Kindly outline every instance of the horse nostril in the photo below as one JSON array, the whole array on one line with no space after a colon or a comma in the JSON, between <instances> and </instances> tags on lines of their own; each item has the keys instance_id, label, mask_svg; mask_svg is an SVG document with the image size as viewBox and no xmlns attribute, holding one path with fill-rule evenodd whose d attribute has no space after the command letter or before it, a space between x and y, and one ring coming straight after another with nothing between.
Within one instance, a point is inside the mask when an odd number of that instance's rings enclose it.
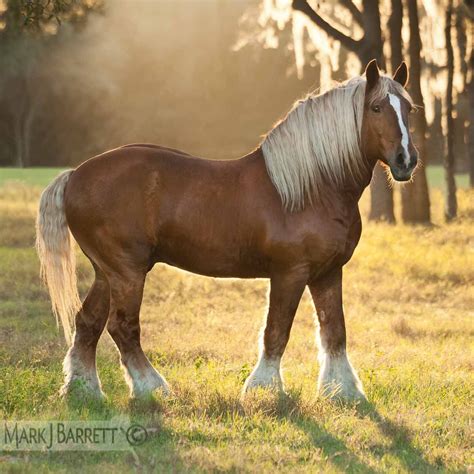
<instances>
[{"instance_id":1,"label":"horse nostril","mask_svg":"<svg viewBox=\"0 0 474 474\"><path fill-rule=\"evenodd\" d=\"M404 163L404 157L403 153L399 153L396 158L396 164L400 166L402 166Z\"/></svg>"},{"instance_id":2,"label":"horse nostril","mask_svg":"<svg viewBox=\"0 0 474 474\"><path fill-rule=\"evenodd\" d=\"M410 158L410 166L413 167L416 165L417 161L417 155L412 155Z\"/></svg>"}]
</instances>

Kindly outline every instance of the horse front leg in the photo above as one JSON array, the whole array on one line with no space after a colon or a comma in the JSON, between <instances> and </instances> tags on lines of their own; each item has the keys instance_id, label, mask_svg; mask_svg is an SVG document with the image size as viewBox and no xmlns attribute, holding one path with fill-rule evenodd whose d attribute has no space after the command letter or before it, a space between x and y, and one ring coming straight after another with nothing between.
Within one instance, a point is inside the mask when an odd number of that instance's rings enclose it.
<instances>
[{"instance_id":1,"label":"horse front leg","mask_svg":"<svg viewBox=\"0 0 474 474\"><path fill-rule=\"evenodd\" d=\"M258 362L254 369L246 381L244 387L244 393L250 389L257 387L272 387L283 391L283 383L280 371L281 358L287 345L291 328L298 305L307 282L308 274L307 270L301 268L288 272L276 274L271 278L268 314L263 337L263 342Z\"/></svg>"},{"instance_id":2,"label":"horse front leg","mask_svg":"<svg viewBox=\"0 0 474 474\"><path fill-rule=\"evenodd\" d=\"M365 399L365 395L360 381L347 356L346 349L346 334L342 300L342 267L330 274L311 282L309 286L316 309L319 322L319 350L320 372L318 384L318 388L321 393L332 398L339 398L350 400Z\"/></svg>"}]
</instances>

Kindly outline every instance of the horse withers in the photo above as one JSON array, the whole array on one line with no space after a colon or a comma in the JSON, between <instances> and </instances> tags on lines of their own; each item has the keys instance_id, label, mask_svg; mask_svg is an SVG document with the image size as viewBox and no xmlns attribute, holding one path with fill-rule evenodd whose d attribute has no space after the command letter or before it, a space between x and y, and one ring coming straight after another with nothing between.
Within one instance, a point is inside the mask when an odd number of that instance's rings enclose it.
<instances>
[{"instance_id":1,"label":"horse withers","mask_svg":"<svg viewBox=\"0 0 474 474\"><path fill-rule=\"evenodd\" d=\"M346 351L346 334L342 302L342 267L349 261L360 238L362 224L357 202L369 182L377 159L386 164L397 181L409 180L418 159L407 124L412 102L404 88L409 76L404 62L392 78L380 74L376 62L367 65L365 76L354 78L320 95L311 95L295 104L291 111L266 136L257 149L240 159L222 161L197 158L173 149L145 144L127 145L90 159L74 170L63 172L45 190L41 198L37 222L37 245L43 277L48 285L54 312L61 321L70 347L64 362L65 380L62 392L68 394L78 382L90 394L101 396L102 392L96 369L96 346L105 326L118 348L132 397L147 395L156 389L169 390L166 380L152 366L141 347L139 314L146 275L158 261L192 272L213 277L270 278L269 305L261 353L257 364L245 383L244 391L263 385L283 389L280 365L300 299L307 285L312 294L319 322L320 356L319 391L347 399L365 398L362 385L350 363ZM93 265L96 278L82 305L77 294L72 235ZM75 319L73 336L70 320Z\"/></svg>"}]
</instances>

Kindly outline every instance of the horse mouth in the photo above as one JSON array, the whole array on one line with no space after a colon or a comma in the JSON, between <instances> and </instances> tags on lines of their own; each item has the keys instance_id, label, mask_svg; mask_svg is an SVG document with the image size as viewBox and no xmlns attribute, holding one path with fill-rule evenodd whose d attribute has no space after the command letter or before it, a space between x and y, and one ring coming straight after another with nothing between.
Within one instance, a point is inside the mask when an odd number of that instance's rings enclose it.
<instances>
[{"instance_id":1,"label":"horse mouth","mask_svg":"<svg viewBox=\"0 0 474 474\"><path fill-rule=\"evenodd\" d=\"M395 168L390 168L391 174L394 180L398 182L406 182L411 180L412 176L412 170L405 170L407 169L402 170Z\"/></svg>"}]
</instances>

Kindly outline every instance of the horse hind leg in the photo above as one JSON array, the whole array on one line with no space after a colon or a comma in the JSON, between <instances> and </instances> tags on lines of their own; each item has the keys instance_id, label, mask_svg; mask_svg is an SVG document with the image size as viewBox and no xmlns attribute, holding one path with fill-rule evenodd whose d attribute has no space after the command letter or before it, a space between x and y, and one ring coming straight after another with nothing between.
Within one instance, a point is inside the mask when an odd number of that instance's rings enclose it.
<instances>
[{"instance_id":1,"label":"horse hind leg","mask_svg":"<svg viewBox=\"0 0 474 474\"><path fill-rule=\"evenodd\" d=\"M165 393L169 393L168 385L163 376L156 371L142 350L140 339L140 328L139 315L143 294L143 290L145 279L145 274L127 272L127 275L115 273L109 277L111 288L111 307L107 327L109 333L113 339L120 353L121 361L127 383L130 389L131 398L138 398L150 395L155 389L160 389Z\"/></svg>"},{"instance_id":2,"label":"horse hind leg","mask_svg":"<svg viewBox=\"0 0 474 474\"><path fill-rule=\"evenodd\" d=\"M64 360L63 367L65 377L64 384L59 392L63 395L68 395L77 389L94 397L102 398L103 394L96 367L96 350L98 341L104 329L109 312L110 290L107 278L95 264L95 280L80 310L75 316L75 330L73 342Z\"/></svg>"}]
</instances>

